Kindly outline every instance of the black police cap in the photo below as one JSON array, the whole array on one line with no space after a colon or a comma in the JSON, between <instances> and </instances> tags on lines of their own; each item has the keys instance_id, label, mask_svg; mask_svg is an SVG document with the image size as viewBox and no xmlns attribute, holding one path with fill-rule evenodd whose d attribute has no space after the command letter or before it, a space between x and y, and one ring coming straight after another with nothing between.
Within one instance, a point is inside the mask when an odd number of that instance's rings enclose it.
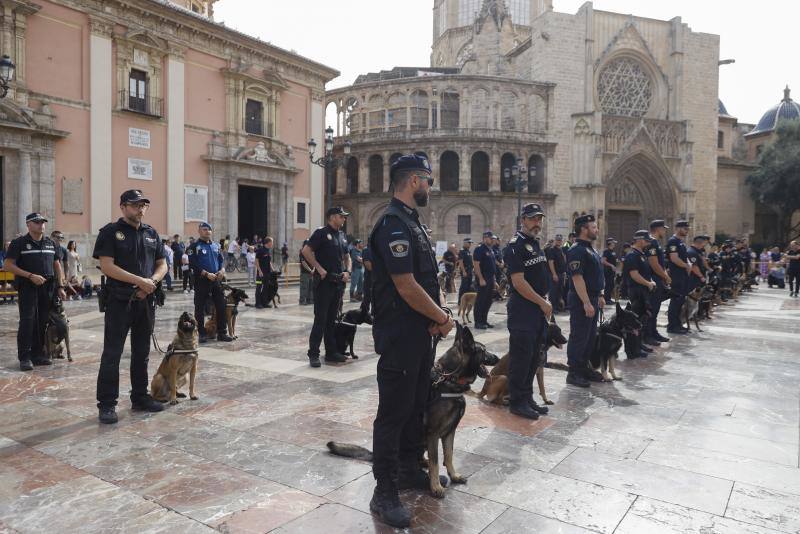
<instances>
[{"instance_id":1,"label":"black police cap","mask_svg":"<svg viewBox=\"0 0 800 534\"><path fill-rule=\"evenodd\" d=\"M612 237L608 237L606 240L606 244L615 243L618 241L616 239Z\"/></svg>"},{"instance_id":2,"label":"black police cap","mask_svg":"<svg viewBox=\"0 0 800 534\"><path fill-rule=\"evenodd\" d=\"M350 214L351 213L345 211L343 207L339 206L329 208L326 212L326 219L331 216L334 215L338 215L349 216Z\"/></svg>"},{"instance_id":3,"label":"black police cap","mask_svg":"<svg viewBox=\"0 0 800 534\"><path fill-rule=\"evenodd\" d=\"M585 224L596 221L595 216L591 214L587 214L585 215L579 216L579 217L575 219L575 223L574 223L576 227Z\"/></svg>"},{"instance_id":4,"label":"black police cap","mask_svg":"<svg viewBox=\"0 0 800 534\"><path fill-rule=\"evenodd\" d=\"M709 235L703 234L698 236L697 237L697 238L702 239L708 241L712 240L711 239Z\"/></svg>"},{"instance_id":5,"label":"black police cap","mask_svg":"<svg viewBox=\"0 0 800 534\"><path fill-rule=\"evenodd\" d=\"M694 243L695 242L709 240L708 236L702 235L698 235L693 238Z\"/></svg>"},{"instance_id":6,"label":"black police cap","mask_svg":"<svg viewBox=\"0 0 800 534\"><path fill-rule=\"evenodd\" d=\"M43 216L39 213L38 212L34 212L29 214L26 216L26 222L46 222L49 220Z\"/></svg>"},{"instance_id":7,"label":"black police cap","mask_svg":"<svg viewBox=\"0 0 800 534\"><path fill-rule=\"evenodd\" d=\"M662 227L666 229L669 228L666 224L664 220L660 219L656 219L651 222L649 226L651 230L652 229Z\"/></svg>"},{"instance_id":8,"label":"black police cap","mask_svg":"<svg viewBox=\"0 0 800 534\"><path fill-rule=\"evenodd\" d=\"M141 190L137 189L131 189L133 190L128 190L122 193L120 197L120 204L131 203L145 202L149 204L151 200L145 197Z\"/></svg>"},{"instance_id":9,"label":"black police cap","mask_svg":"<svg viewBox=\"0 0 800 534\"><path fill-rule=\"evenodd\" d=\"M394 180L397 172L405 170L415 170L430 173L432 172L430 164L426 157L415 154L408 154L400 157L393 162L390 168L390 181Z\"/></svg>"},{"instance_id":10,"label":"black police cap","mask_svg":"<svg viewBox=\"0 0 800 534\"><path fill-rule=\"evenodd\" d=\"M676 228L689 228L689 222L685 220L678 220L675 225Z\"/></svg>"},{"instance_id":11,"label":"black police cap","mask_svg":"<svg viewBox=\"0 0 800 534\"><path fill-rule=\"evenodd\" d=\"M473 240L470 238L468 237L463 239L463 243L473 243Z\"/></svg>"},{"instance_id":12,"label":"black police cap","mask_svg":"<svg viewBox=\"0 0 800 534\"><path fill-rule=\"evenodd\" d=\"M483 233L483 237L493 237L493 232L489 230L490 231L486 231Z\"/></svg>"},{"instance_id":13,"label":"black police cap","mask_svg":"<svg viewBox=\"0 0 800 534\"><path fill-rule=\"evenodd\" d=\"M633 240L642 239L649 239L650 235L648 231L646 230L637 230L633 235Z\"/></svg>"},{"instance_id":14,"label":"black police cap","mask_svg":"<svg viewBox=\"0 0 800 534\"><path fill-rule=\"evenodd\" d=\"M539 216L539 215L544 216L544 213L542 208L539 204L535 203L528 203L522 207L520 214L521 217L528 218Z\"/></svg>"},{"instance_id":15,"label":"black police cap","mask_svg":"<svg viewBox=\"0 0 800 534\"><path fill-rule=\"evenodd\" d=\"M200 229L204 229L213 230L213 228L211 224L207 222L204 221L204 222L199 223L198 228Z\"/></svg>"}]
</instances>

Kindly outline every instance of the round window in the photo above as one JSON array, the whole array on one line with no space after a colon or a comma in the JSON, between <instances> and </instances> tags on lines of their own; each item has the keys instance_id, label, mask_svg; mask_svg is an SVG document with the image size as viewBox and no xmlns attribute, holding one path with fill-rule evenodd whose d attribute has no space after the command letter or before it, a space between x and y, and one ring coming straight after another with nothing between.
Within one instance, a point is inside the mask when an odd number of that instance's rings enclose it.
<instances>
[{"instance_id":1,"label":"round window","mask_svg":"<svg viewBox=\"0 0 800 534\"><path fill-rule=\"evenodd\" d=\"M638 61L623 56L606 64L599 75L597 89L600 107L604 113L623 116L640 117L646 114L652 102L653 92L653 85L650 77Z\"/></svg>"}]
</instances>

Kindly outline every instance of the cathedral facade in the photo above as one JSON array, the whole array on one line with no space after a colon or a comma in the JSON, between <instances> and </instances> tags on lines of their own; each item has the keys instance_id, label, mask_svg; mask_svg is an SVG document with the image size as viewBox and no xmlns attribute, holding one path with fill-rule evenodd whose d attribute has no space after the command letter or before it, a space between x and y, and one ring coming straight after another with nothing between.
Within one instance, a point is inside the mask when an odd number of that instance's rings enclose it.
<instances>
[{"instance_id":1,"label":"cathedral facade","mask_svg":"<svg viewBox=\"0 0 800 534\"><path fill-rule=\"evenodd\" d=\"M593 213L600 222L601 234L624 240L654 218L691 220L695 232L713 234L716 230L719 36L692 31L679 17L664 21L596 10L587 2L574 14L554 12L550 0L435 0L433 41L430 67L400 68L360 76L353 85L327 92L325 104L336 111L336 151L349 139L352 153L334 177L335 200L353 212L347 232L365 236L389 198L388 168L399 153L422 152L430 159L437 181L431 204L422 214L437 240L455 241L490 229L507 239L515 229L517 202L537 201L547 211L546 234L567 233L578 213Z\"/></svg>"}]
</instances>

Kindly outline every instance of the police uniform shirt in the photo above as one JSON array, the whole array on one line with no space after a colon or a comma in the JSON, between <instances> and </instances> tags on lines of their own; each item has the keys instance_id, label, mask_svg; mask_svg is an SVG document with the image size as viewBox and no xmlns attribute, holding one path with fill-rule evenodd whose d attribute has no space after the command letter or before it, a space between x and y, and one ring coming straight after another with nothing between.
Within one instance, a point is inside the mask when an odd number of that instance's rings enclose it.
<instances>
[{"instance_id":1,"label":"police uniform shirt","mask_svg":"<svg viewBox=\"0 0 800 534\"><path fill-rule=\"evenodd\" d=\"M652 270L644 253L633 247L630 252L625 257L623 261L623 279L629 289L639 287L644 288L640 284L632 279L631 275L631 271L637 271L646 281L652 281Z\"/></svg>"},{"instance_id":2,"label":"police uniform shirt","mask_svg":"<svg viewBox=\"0 0 800 534\"><path fill-rule=\"evenodd\" d=\"M735 254L731 253L732 252L721 251L719 255L719 261L722 268L723 272L730 273L734 272L735 266Z\"/></svg>"},{"instance_id":3,"label":"police uniform shirt","mask_svg":"<svg viewBox=\"0 0 800 534\"><path fill-rule=\"evenodd\" d=\"M164 259L163 245L157 231L147 224L142 223L137 229L120 218L117 222L111 223L100 229L94 248L93 256L96 260L102 257L112 257L115 265L127 272L145 278L152 278L155 271L155 265L158 260ZM108 280L111 285L127 285L122 282L109 277Z\"/></svg>"},{"instance_id":4,"label":"police uniform shirt","mask_svg":"<svg viewBox=\"0 0 800 534\"><path fill-rule=\"evenodd\" d=\"M602 257L605 258L607 262L616 267L618 261L616 252L610 249L606 248L603 252ZM606 270L610 270L605 264L604 266Z\"/></svg>"},{"instance_id":5,"label":"police uniform shirt","mask_svg":"<svg viewBox=\"0 0 800 534\"><path fill-rule=\"evenodd\" d=\"M651 238L648 244L643 251L648 258L653 257L657 257L659 265L663 268L665 265L665 259L664 252L661 246L659 241L655 238Z\"/></svg>"},{"instance_id":6,"label":"police uniform shirt","mask_svg":"<svg viewBox=\"0 0 800 534\"><path fill-rule=\"evenodd\" d=\"M443 260L449 264L451 264L446 267L448 272L452 271L456 262L456 258L455 253L448 249L443 254Z\"/></svg>"},{"instance_id":7,"label":"police uniform shirt","mask_svg":"<svg viewBox=\"0 0 800 534\"><path fill-rule=\"evenodd\" d=\"M40 241L35 241L28 233L11 241L5 258L13 260L19 268L34 274L42 276L46 278L54 276L54 261L60 258L56 245L49 237L43 236ZM24 279L17 276L18 281Z\"/></svg>"},{"instance_id":8,"label":"police uniform shirt","mask_svg":"<svg viewBox=\"0 0 800 534\"><path fill-rule=\"evenodd\" d=\"M553 246L545 249L545 255L547 260L552 260L554 263L554 267L557 273L566 273L566 260L563 249L560 247Z\"/></svg>"},{"instance_id":9,"label":"police uniform shirt","mask_svg":"<svg viewBox=\"0 0 800 534\"><path fill-rule=\"evenodd\" d=\"M496 260L492 249L484 244L477 247L473 255L475 261L479 263L482 276L486 279L491 279L494 275L496 271Z\"/></svg>"},{"instance_id":10,"label":"police uniform shirt","mask_svg":"<svg viewBox=\"0 0 800 534\"><path fill-rule=\"evenodd\" d=\"M546 256L540 247L539 241L518 231L505 249L503 259L508 270L509 276L515 273L523 273L525 280L538 295L545 296L548 290L550 276ZM530 330L539 327L533 319L542 314L541 309L538 305L519 294L515 289L513 284L509 284L510 297L507 305L508 313L508 328L513 329L521 329Z\"/></svg>"},{"instance_id":11,"label":"police uniform shirt","mask_svg":"<svg viewBox=\"0 0 800 534\"><path fill-rule=\"evenodd\" d=\"M599 295L604 288L605 282L604 274L599 254L594 250L589 241L579 239L567 250L567 262L570 276L578 275L582 275L585 282L587 292L590 297Z\"/></svg>"},{"instance_id":12,"label":"police uniform shirt","mask_svg":"<svg viewBox=\"0 0 800 534\"><path fill-rule=\"evenodd\" d=\"M501 251L499 245L492 245L491 249L494 256L496 265L500 265L498 264L503 261L503 256Z\"/></svg>"},{"instance_id":13,"label":"police uniform shirt","mask_svg":"<svg viewBox=\"0 0 800 534\"><path fill-rule=\"evenodd\" d=\"M316 229L308 240L308 246L314 251L317 262L321 265L326 272L333 273L342 273L343 269L342 265L344 254L345 256L347 244L342 232L334 229L329 225Z\"/></svg>"},{"instance_id":14,"label":"police uniform shirt","mask_svg":"<svg viewBox=\"0 0 800 534\"><path fill-rule=\"evenodd\" d=\"M685 242L675 235L674 235L667 241L667 251L670 256L670 272L671 276L684 276L686 273L685 268L681 268L671 260L671 254L676 253L679 259L686 263L687 261L687 248Z\"/></svg>"},{"instance_id":15,"label":"police uniform shirt","mask_svg":"<svg viewBox=\"0 0 800 534\"><path fill-rule=\"evenodd\" d=\"M708 261L709 265L714 266L718 265L720 262L720 257L718 253L714 252L710 252L708 255Z\"/></svg>"},{"instance_id":16,"label":"police uniform shirt","mask_svg":"<svg viewBox=\"0 0 800 534\"><path fill-rule=\"evenodd\" d=\"M697 266L701 273L701 274L705 275L706 269L704 262L703 263L704 251L701 249L699 249L694 246L690 246L687 251L687 261L693 266Z\"/></svg>"},{"instance_id":17,"label":"police uniform shirt","mask_svg":"<svg viewBox=\"0 0 800 534\"><path fill-rule=\"evenodd\" d=\"M786 251L785 255L787 262L787 272L792 274L800 272L800 250L792 250L790 249Z\"/></svg>"},{"instance_id":18,"label":"police uniform shirt","mask_svg":"<svg viewBox=\"0 0 800 534\"><path fill-rule=\"evenodd\" d=\"M474 270L473 260L472 253L467 249L462 248L459 252L458 257L461 261L467 274L471 274Z\"/></svg>"},{"instance_id":19,"label":"police uniform shirt","mask_svg":"<svg viewBox=\"0 0 800 534\"><path fill-rule=\"evenodd\" d=\"M271 269L272 253L271 249L266 247L262 245L257 249L256 254L256 260L258 263L262 273L266 275L271 273Z\"/></svg>"},{"instance_id":20,"label":"police uniform shirt","mask_svg":"<svg viewBox=\"0 0 800 534\"><path fill-rule=\"evenodd\" d=\"M220 244L214 241L208 242L202 240L198 240L188 247L187 254L189 257L190 265L195 275L200 276L203 271L214 274L221 270L224 264Z\"/></svg>"}]
</instances>

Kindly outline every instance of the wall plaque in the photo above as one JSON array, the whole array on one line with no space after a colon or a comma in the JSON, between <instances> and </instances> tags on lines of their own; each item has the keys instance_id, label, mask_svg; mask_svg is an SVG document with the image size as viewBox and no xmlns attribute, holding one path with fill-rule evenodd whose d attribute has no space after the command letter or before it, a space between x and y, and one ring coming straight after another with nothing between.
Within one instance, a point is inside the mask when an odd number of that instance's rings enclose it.
<instances>
[{"instance_id":1,"label":"wall plaque","mask_svg":"<svg viewBox=\"0 0 800 534\"><path fill-rule=\"evenodd\" d=\"M82 214L84 211L83 178L73 179L68 179L62 176L62 213Z\"/></svg>"},{"instance_id":2,"label":"wall plaque","mask_svg":"<svg viewBox=\"0 0 800 534\"><path fill-rule=\"evenodd\" d=\"M152 180L152 161L134 158L128 158L128 177L133 179L148 180Z\"/></svg>"},{"instance_id":3,"label":"wall plaque","mask_svg":"<svg viewBox=\"0 0 800 534\"><path fill-rule=\"evenodd\" d=\"M136 128L129 128L129 146L133 147L149 149L150 147L150 131L148 130Z\"/></svg>"},{"instance_id":4,"label":"wall plaque","mask_svg":"<svg viewBox=\"0 0 800 534\"><path fill-rule=\"evenodd\" d=\"M208 220L208 187L195 185L184 185L184 204L185 222L199 222Z\"/></svg>"}]
</instances>

